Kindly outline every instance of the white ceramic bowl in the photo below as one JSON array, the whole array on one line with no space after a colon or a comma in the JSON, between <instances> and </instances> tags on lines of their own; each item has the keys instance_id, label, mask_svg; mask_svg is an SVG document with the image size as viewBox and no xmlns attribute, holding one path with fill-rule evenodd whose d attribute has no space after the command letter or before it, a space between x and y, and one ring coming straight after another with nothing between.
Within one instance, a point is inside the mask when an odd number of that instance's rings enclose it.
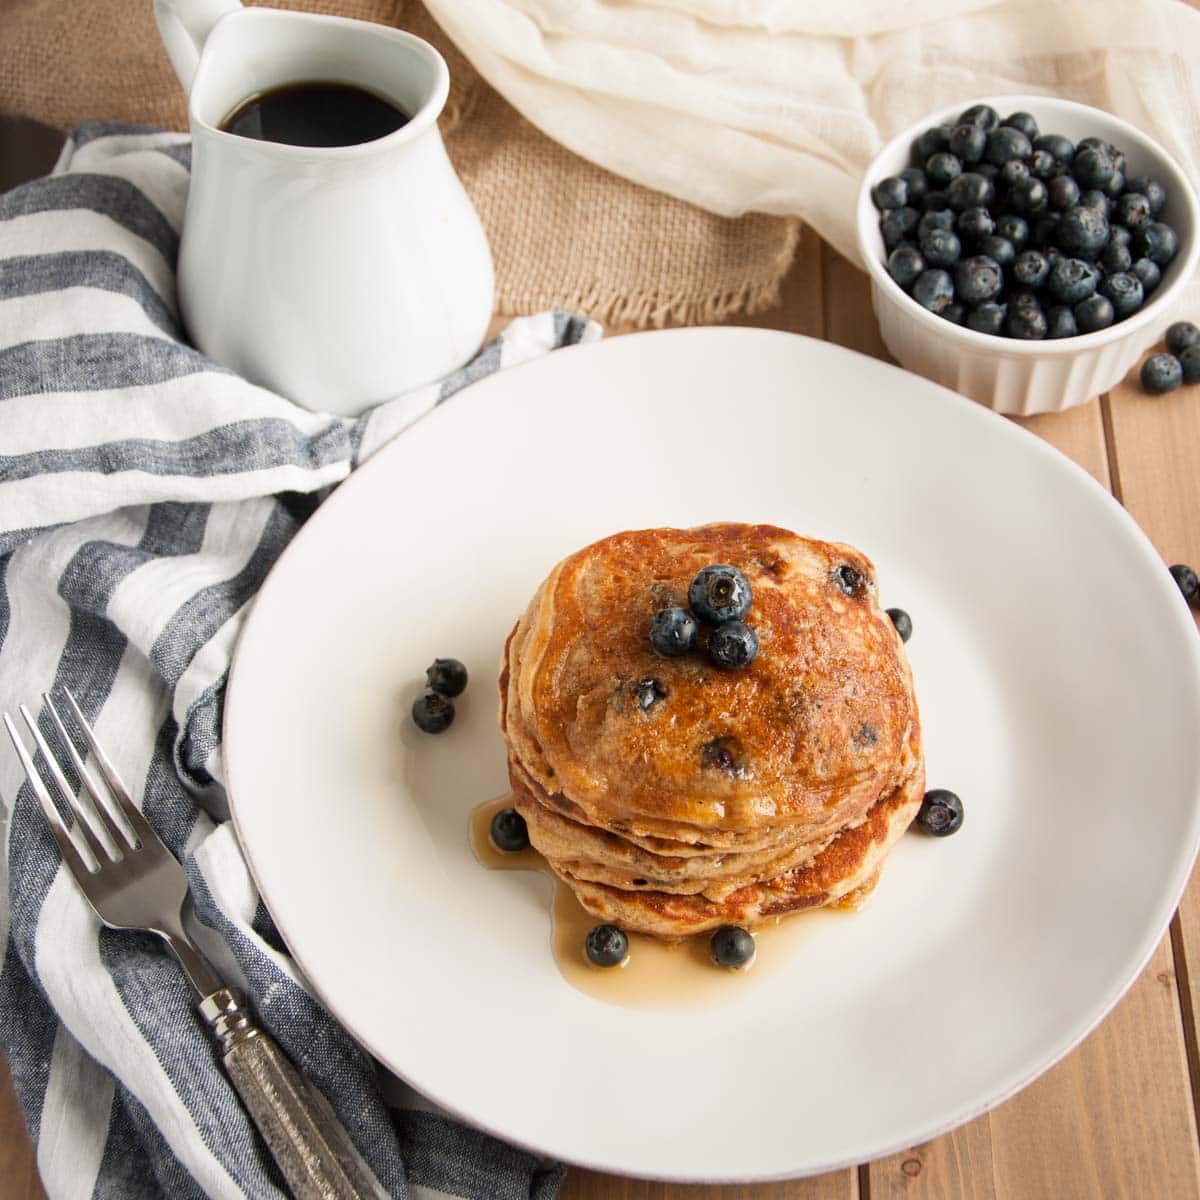
<instances>
[{"instance_id":1,"label":"white ceramic bowl","mask_svg":"<svg viewBox=\"0 0 1200 1200\"><path fill-rule=\"evenodd\" d=\"M1065 100L1036 96L1001 96L961 102L931 113L893 139L872 161L862 181L857 204L858 245L871 277L873 303L885 346L902 366L1003 413L1025 415L1063 410L1085 402L1117 384L1146 349L1160 338L1200 257L1200 210L1194 189L1178 164L1162 147L1132 125L1101 110ZM1023 110L1033 114L1042 132L1063 134L1076 142L1089 135L1104 138L1126 153L1128 176L1151 175L1167 188L1168 198L1160 218L1176 229L1180 246L1147 303L1136 313L1102 331L1064 339L1029 342L980 333L937 317L912 300L886 272L885 251L870 190L878 181L909 166L912 141L928 126L948 122L977 102L991 104L1003 116Z\"/></svg>"}]
</instances>

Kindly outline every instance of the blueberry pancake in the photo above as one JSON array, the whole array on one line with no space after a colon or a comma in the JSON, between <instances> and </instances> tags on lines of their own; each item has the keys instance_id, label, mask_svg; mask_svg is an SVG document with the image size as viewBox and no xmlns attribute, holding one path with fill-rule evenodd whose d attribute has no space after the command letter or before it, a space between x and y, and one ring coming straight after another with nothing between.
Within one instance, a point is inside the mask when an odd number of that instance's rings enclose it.
<instances>
[{"instance_id":1,"label":"blueberry pancake","mask_svg":"<svg viewBox=\"0 0 1200 1200\"><path fill-rule=\"evenodd\" d=\"M920 806L924 776L917 708L904 646L878 600L873 565L852 547L807 539L777 527L719 524L689 530L655 529L616 534L574 553L552 569L507 640L500 682L501 716L516 807L526 819L532 843L589 910L632 930L675 938L733 922L751 926L787 912L831 903L869 888L888 849ZM689 586L712 564L732 564L753 593L742 633L754 646L746 664L733 670L710 645L727 627L702 624L695 649L669 658L658 652L649 635L657 613L689 606Z\"/></svg>"}]
</instances>

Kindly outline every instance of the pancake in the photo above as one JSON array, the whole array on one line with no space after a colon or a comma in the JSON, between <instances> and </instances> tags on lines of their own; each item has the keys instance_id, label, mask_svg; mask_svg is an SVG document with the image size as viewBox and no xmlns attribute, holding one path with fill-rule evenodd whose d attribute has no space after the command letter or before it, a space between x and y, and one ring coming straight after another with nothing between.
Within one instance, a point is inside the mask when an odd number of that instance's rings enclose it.
<instances>
[{"instance_id":1,"label":"pancake","mask_svg":"<svg viewBox=\"0 0 1200 1200\"><path fill-rule=\"evenodd\" d=\"M919 718L904 646L879 602L873 564L847 545L815 541L773 526L722 524L687 530L655 529L618 533L572 554L556 566L536 592L506 643L500 681L500 715L516 806L526 819L532 842L590 910L633 929L673 938L726 923L754 924L788 911L837 901L868 883L894 840L913 817L913 790L923 779ZM709 663L701 645L683 658L663 658L651 647L647 630L658 609L687 603L688 585L702 566L731 562L747 575L754 599L746 620L758 634L760 653L746 669L725 672Z\"/></svg>"}]
</instances>

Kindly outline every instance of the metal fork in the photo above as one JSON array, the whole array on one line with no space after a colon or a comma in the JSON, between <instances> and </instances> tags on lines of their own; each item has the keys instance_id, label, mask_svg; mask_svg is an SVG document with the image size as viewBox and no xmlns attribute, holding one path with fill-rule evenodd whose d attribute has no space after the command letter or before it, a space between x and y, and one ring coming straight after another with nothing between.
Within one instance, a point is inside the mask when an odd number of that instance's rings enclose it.
<instances>
[{"instance_id":1,"label":"metal fork","mask_svg":"<svg viewBox=\"0 0 1200 1200\"><path fill-rule=\"evenodd\" d=\"M381 1195L379 1187L363 1168L348 1135L319 1091L300 1075L271 1038L256 1023L239 994L225 986L183 930L182 909L189 892L185 872L135 804L68 689L62 692L107 787L97 787L48 692L41 698L90 804L69 785L63 770L25 704L18 707L59 795L73 816L67 824L7 711L3 721L67 866L99 919L112 928L150 931L161 937L182 965L200 1011L217 1042L225 1068L297 1200L354 1200Z\"/></svg>"}]
</instances>

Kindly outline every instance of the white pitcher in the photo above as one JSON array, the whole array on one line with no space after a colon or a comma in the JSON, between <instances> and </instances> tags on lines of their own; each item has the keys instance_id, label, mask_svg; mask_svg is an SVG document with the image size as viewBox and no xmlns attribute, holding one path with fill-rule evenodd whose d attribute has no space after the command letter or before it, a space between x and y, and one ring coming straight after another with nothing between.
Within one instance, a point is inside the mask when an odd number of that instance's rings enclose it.
<instances>
[{"instance_id":1,"label":"white pitcher","mask_svg":"<svg viewBox=\"0 0 1200 1200\"><path fill-rule=\"evenodd\" d=\"M155 0L155 18L172 63L189 96L192 166L178 269L180 308L191 337L205 355L313 410L352 415L464 364L480 346L492 313L494 276L491 257L481 223L447 157L436 123L448 95L449 77L444 60L430 44L408 33L363 21L242 6L235 0ZM302 81L349 83L386 98L410 116L406 125L372 142L329 148L312 148L236 136L218 127L239 104L260 93Z\"/></svg>"}]
</instances>

